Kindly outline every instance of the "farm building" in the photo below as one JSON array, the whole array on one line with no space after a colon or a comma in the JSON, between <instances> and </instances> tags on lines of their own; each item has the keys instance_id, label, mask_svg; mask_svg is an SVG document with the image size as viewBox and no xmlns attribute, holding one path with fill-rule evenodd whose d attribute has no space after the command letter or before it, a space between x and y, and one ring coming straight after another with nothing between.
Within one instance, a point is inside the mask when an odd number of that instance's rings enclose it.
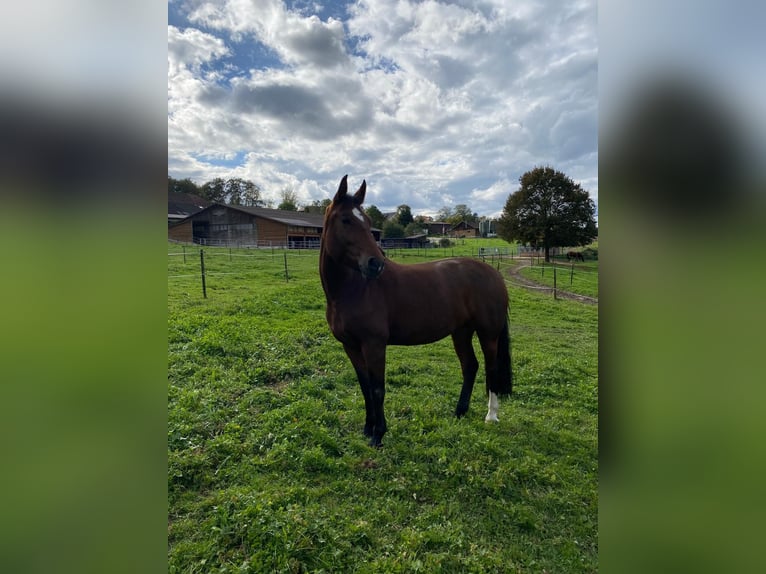
<instances>
[{"instance_id":1,"label":"farm building","mask_svg":"<svg viewBox=\"0 0 766 574\"><path fill-rule=\"evenodd\" d=\"M424 224L427 230L427 234L430 236L440 236L447 235L451 227L451 224L444 222L427 222Z\"/></svg>"},{"instance_id":2,"label":"farm building","mask_svg":"<svg viewBox=\"0 0 766 574\"><path fill-rule=\"evenodd\" d=\"M176 223L195 213L196 213L211 205L211 202L201 197L191 194L176 192L168 192L168 225Z\"/></svg>"},{"instance_id":3,"label":"farm building","mask_svg":"<svg viewBox=\"0 0 766 574\"><path fill-rule=\"evenodd\" d=\"M480 235L479 229L478 225L462 221L450 228L448 232L449 236L454 237L462 238L473 237L479 237Z\"/></svg>"},{"instance_id":4,"label":"farm building","mask_svg":"<svg viewBox=\"0 0 766 574\"><path fill-rule=\"evenodd\" d=\"M172 240L210 245L219 245L265 247L318 248L323 225L324 214L279 210L264 208L221 204L215 203L168 228L168 237ZM380 230L372 229L376 240L380 240Z\"/></svg>"}]
</instances>

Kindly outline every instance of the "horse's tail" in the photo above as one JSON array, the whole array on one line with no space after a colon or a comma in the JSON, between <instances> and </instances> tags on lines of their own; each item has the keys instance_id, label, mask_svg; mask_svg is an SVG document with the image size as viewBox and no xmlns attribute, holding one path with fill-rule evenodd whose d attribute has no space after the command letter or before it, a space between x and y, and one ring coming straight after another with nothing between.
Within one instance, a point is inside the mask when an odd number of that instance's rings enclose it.
<instances>
[{"instance_id":1,"label":"horse's tail","mask_svg":"<svg viewBox=\"0 0 766 574\"><path fill-rule=\"evenodd\" d=\"M509 320L506 316L506 320L499 337L497 351L497 374L489 390L499 396L511 395L512 391L513 383L511 344L509 333Z\"/></svg>"}]
</instances>

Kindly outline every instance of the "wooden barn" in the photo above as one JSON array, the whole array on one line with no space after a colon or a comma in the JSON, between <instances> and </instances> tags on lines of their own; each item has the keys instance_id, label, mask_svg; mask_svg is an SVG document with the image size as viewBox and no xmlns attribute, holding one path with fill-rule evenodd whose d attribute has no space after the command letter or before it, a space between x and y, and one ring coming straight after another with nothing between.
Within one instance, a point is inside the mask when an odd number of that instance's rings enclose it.
<instances>
[{"instance_id":1,"label":"wooden barn","mask_svg":"<svg viewBox=\"0 0 766 574\"><path fill-rule=\"evenodd\" d=\"M202 210L211 205L211 202L201 197L192 194L177 192L172 192L168 191L168 227L183 220L189 216Z\"/></svg>"},{"instance_id":2,"label":"wooden barn","mask_svg":"<svg viewBox=\"0 0 766 574\"><path fill-rule=\"evenodd\" d=\"M480 237L479 226L474 224L462 221L449 229L448 233L450 237L467 238Z\"/></svg>"},{"instance_id":3,"label":"wooden barn","mask_svg":"<svg viewBox=\"0 0 766 574\"><path fill-rule=\"evenodd\" d=\"M168 236L171 240L218 246L318 248L322 231L324 215L320 214L221 204L216 203L169 227ZM372 230L376 240L380 240L380 230Z\"/></svg>"},{"instance_id":4,"label":"wooden barn","mask_svg":"<svg viewBox=\"0 0 766 574\"><path fill-rule=\"evenodd\" d=\"M451 227L451 224L444 222L426 222L425 225L429 236L442 236L447 235Z\"/></svg>"}]
</instances>

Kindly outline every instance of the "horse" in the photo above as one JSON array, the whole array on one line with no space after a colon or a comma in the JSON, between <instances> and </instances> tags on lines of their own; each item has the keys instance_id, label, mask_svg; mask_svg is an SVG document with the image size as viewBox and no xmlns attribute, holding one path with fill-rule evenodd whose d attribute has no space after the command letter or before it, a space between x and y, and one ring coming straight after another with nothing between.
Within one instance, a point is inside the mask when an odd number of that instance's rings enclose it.
<instances>
[{"instance_id":1,"label":"horse","mask_svg":"<svg viewBox=\"0 0 766 574\"><path fill-rule=\"evenodd\" d=\"M578 251L577 251L572 250L567 252L567 258L570 262L573 259L578 260L584 262L584 257L582 253Z\"/></svg>"},{"instance_id":2,"label":"horse","mask_svg":"<svg viewBox=\"0 0 766 574\"><path fill-rule=\"evenodd\" d=\"M498 421L499 398L512 393L512 372L508 315L509 307L507 287L500 273L487 264L473 258L457 258L407 265L398 264L386 258L372 234L370 220L361 207L366 193L366 180L353 195L348 194L347 175L342 178L334 198L326 209L320 243L319 272L327 303L326 318L332 334L340 342L354 369L364 398L366 413L364 433L372 447L381 447L387 425L384 412L386 347L390 345L419 345L431 343L450 336L460 363L463 382L455 413L458 418L466 415L479 365L471 343L475 332L478 336L485 362L488 409L485 422Z\"/></svg>"}]
</instances>

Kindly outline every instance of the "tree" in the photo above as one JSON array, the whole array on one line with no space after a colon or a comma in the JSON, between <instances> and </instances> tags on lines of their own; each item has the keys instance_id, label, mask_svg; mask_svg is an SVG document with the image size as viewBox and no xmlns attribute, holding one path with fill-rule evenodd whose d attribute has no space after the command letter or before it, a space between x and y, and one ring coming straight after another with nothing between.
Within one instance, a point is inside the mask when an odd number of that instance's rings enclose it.
<instances>
[{"instance_id":1,"label":"tree","mask_svg":"<svg viewBox=\"0 0 766 574\"><path fill-rule=\"evenodd\" d=\"M168 175L168 192L187 193L195 195L200 195L201 191L200 189L191 179L187 178L181 180L177 180Z\"/></svg>"},{"instance_id":2,"label":"tree","mask_svg":"<svg viewBox=\"0 0 766 574\"><path fill-rule=\"evenodd\" d=\"M200 189L200 195L212 202L223 203L234 205L244 205L259 206L263 204L260 198L260 190L253 182L239 178L229 178L228 180L218 177L205 183Z\"/></svg>"},{"instance_id":3,"label":"tree","mask_svg":"<svg viewBox=\"0 0 766 574\"><path fill-rule=\"evenodd\" d=\"M520 189L509 196L498 224L498 235L508 241L517 240L531 245L536 248L542 247L545 252L545 260L549 262L549 249L555 246L574 246L587 244L597 236L596 226L594 217L595 207L587 192L563 173L546 166L534 168L520 176Z\"/></svg>"},{"instance_id":4,"label":"tree","mask_svg":"<svg viewBox=\"0 0 766 574\"><path fill-rule=\"evenodd\" d=\"M444 220L452 225L456 225L464 221L470 223L474 224L478 222L478 214L472 212L470 208L465 204L458 204Z\"/></svg>"},{"instance_id":5,"label":"tree","mask_svg":"<svg viewBox=\"0 0 766 574\"><path fill-rule=\"evenodd\" d=\"M406 205L400 205L397 209L396 215L396 219L399 224L403 227L405 227L411 223L412 223L414 219L411 210L410 206Z\"/></svg>"},{"instance_id":6,"label":"tree","mask_svg":"<svg viewBox=\"0 0 766 574\"><path fill-rule=\"evenodd\" d=\"M424 229L421 223L416 222L418 221L414 221L407 225L404 229L404 236L409 237L417 235L420 235L424 233Z\"/></svg>"},{"instance_id":7,"label":"tree","mask_svg":"<svg viewBox=\"0 0 766 574\"><path fill-rule=\"evenodd\" d=\"M384 224L382 230L382 238L403 238L405 234L404 227L398 223L392 220L387 220Z\"/></svg>"},{"instance_id":8,"label":"tree","mask_svg":"<svg viewBox=\"0 0 766 574\"><path fill-rule=\"evenodd\" d=\"M447 222L451 216L452 216L453 212L451 208L447 206L443 206L436 214L436 221L441 222Z\"/></svg>"},{"instance_id":9,"label":"tree","mask_svg":"<svg viewBox=\"0 0 766 574\"><path fill-rule=\"evenodd\" d=\"M251 181L238 178L231 178L226 181L224 186L227 203L234 205L238 205L260 207L264 205L260 197L260 189Z\"/></svg>"},{"instance_id":10,"label":"tree","mask_svg":"<svg viewBox=\"0 0 766 574\"><path fill-rule=\"evenodd\" d=\"M365 210L367 214L371 221L371 227L378 229L382 229L386 220L385 216L382 213L377 206L371 205Z\"/></svg>"},{"instance_id":11,"label":"tree","mask_svg":"<svg viewBox=\"0 0 766 574\"><path fill-rule=\"evenodd\" d=\"M283 210L294 211L298 211L298 206L297 202L298 200L296 192L290 188L284 188L281 193L282 202L279 204L278 209Z\"/></svg>"},{"instance_id":12,"label":"tree","mask_svg":"<svg viewBox=\"0 0 766 574\"><path fill-rule=\"evenodd\" d=\"M204 183L200 191L201 196L212 202L224 203L226 200L226 182L220 177Z\"/></svg>"},{"instance_id":13,"label":"tree","mask_svg":"<svg viewBox=\"0 0 766 574\"><path fill-rule=\"evenodd\" d=\"M307 213L324 214L327 208L332 202L332 199L326 198L322 200L315 200L309 205L304 206L302 210L303 212Z\"/></svg>"}]
</instances>

